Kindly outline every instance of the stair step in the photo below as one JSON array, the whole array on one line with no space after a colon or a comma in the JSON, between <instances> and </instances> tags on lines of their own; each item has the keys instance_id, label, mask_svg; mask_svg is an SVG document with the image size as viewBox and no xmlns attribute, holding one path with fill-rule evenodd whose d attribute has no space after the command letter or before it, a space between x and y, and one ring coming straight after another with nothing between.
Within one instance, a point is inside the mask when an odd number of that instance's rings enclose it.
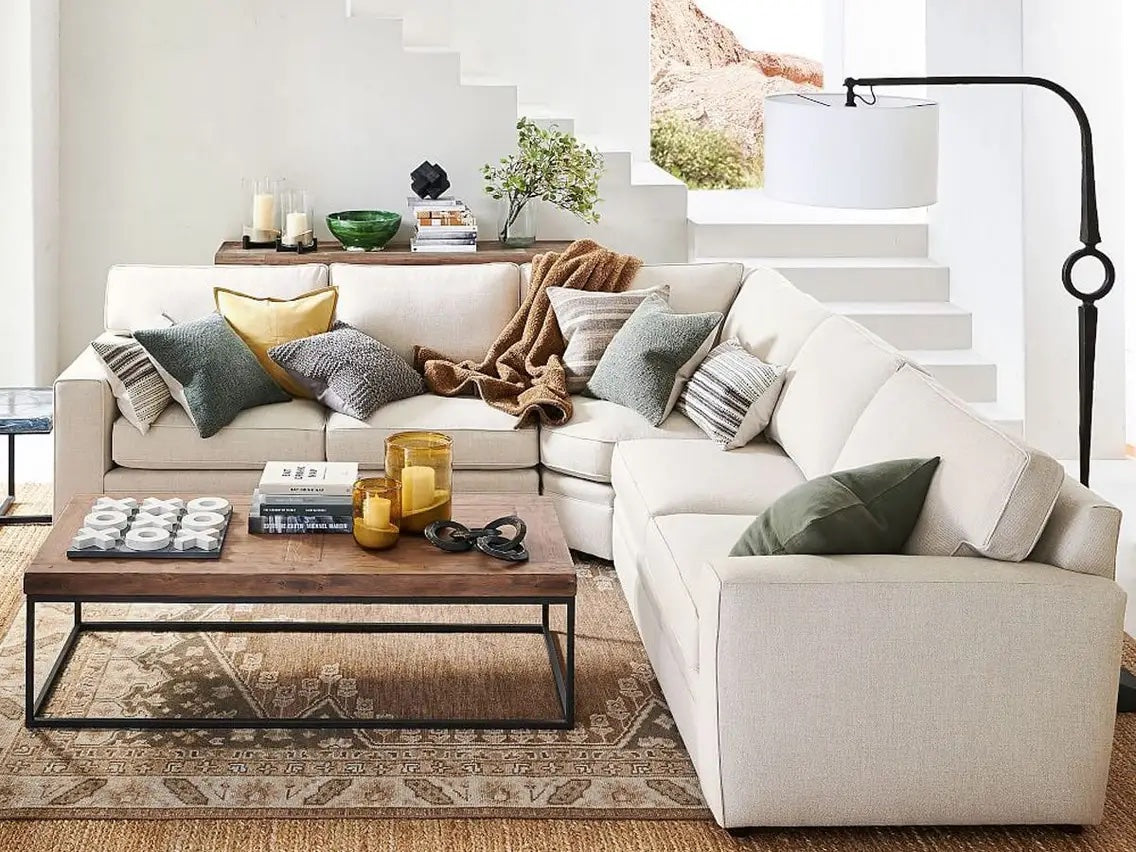
<instances>
[{"instance_id":1,"label":"stair step","mask_svg":"<svg viewBox=\"0 0 1136 852\"><path fill-rule=\"evenodd\" d=\"M970 313L950 303L909 301L911 302L827 302L828 308L861 324L900 350L938 350L969 349L972 344Z\"/></svg>"},{"instance_id":2,"label":"stair step","mask_svg":"<svg viewBox=\"0 0 1136 852\"><path fill-rule=\"evenodd\" d=\"M926 257L928 247L926 223L908 222L883 223L871 222L710 222L692 220L690 224L692 255L701 258L762 257L771 258L802 258Z\"/></svg>"},{"instance_id":3,"label":"stair step","mask_svg":"<svg viewBox=\"0 0 1136 852\"><path fill-rule=\"evenodd\" d=\"M753 267L768 267L777 270L797 287L822 301L947 301L949 297L949 268L925 258L884 257L841 258L738 257L728 259Z\"/></svg>"},{"instance_id":4,"label":"stair step","mask_svg":"<svg viewBox=\"0 0 1136 852\"><path fill-rule=\"evenodd\" d=\"M972 349L958 350L908 350L902 354L925 369L940 382L969 403L993 403L997 397L997 367L980 353Z\"/></svg>"},{"instance_id":5,"label":"stair step","mask_svg":"<svg viewBox=\"0 0 1136 852\"><path fill-rule=\"evenodd\" d=\"M1009 411L995 402L971 403L970 407L976 411L981 417L997 426L1004 431L1019 438L1023 437L1024 424L1020 415Z\"/></svg>"},{"instance_id":6,"label":"stair step","mask_svg":"<svg viewBox=\"0 0 1136 852\"><path fill-rule=\"evenodd\" d=\"M522 103L518 105L518 117L527 117L540 127L546 129L554 125L560 130L571 134L575 134L575 122L574 118L554 109L542 104Z\"/></svg>"}]
</instances>

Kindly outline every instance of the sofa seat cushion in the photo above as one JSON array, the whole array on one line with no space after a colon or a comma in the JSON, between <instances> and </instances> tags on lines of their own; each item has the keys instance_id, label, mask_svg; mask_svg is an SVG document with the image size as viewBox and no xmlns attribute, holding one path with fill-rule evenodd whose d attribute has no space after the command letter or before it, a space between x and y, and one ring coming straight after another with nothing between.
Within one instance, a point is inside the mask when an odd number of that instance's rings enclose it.
<instances>
[{"instance_id":1,"label":"sofa seat cushion","mask_svg":"<svg viewBox=\"0 0 1136 852\"><path fill-rule=\"evenodd\" d=\"M706 562L727 556L731 545L741 535L752 520L748 514L679 514L656 517L648 526L644 546L644 558L641 579L660 611L662 621L670 629L674 643L686 666L693 671L698 671L698 636L699 616L692 591L696 586L698 572L705 570Z\"/></svg>"},{"instance_id":2,"label":"sofa seat cushion","mask_svg":"<svg viewBox=\"0 0 1136 852\"><path fill-rule=\"evenodd\" d=\"M635 411L613 402L580 396L573 396L573 418L565 425L542 427L540 431L540 456L542 465L555 471L603 483L610 482L612 454L617 442L643 438L699 438L704 435L695 424L682 414L673 412L656 428Z\"/></svg>"},{"instance_id":3,"label":"sofa seat cushion","mask_svg":"<svg viewBox=\"0 0 1136 852\"><path fill-rule=\"evenodd\" d=\"M726 452L708 439L693 440L638 440L620 443L612 457L612 483L618 499L625 509L630 534L641 536L651 519L670 514L747 514L750 521L780 497L805 480L799 469L780 447L772 443L754 442L742 448ZM727 554L737 536L724 547Z\"/></svg>"},{"instance_id":4,"label":"sofa seat cushion","mask_svg":"<svg viewBox=\"0 0 1136 852\"><path fill-rule=\"evenodd\" d=\"M328 417L326 450L330 461L357 461L363 469L382 469L385 464L385 438L402 431L425 430L442 432L453 438L454 469L511 469L536 467L539 459L538 436L536 427L514 428L516 418L491 407L477 397L446 397L424 394L382 406L365 422L334 412Z\"/></svg>"},{"instance_id":5,"label":"sofa seat cushion","mask_svg":"<svg viewBox=\"0 0 1136 852\"><path fill-rule=\"evenodd\" d=\"M179 470L253 470L261 468L267 461L284 459L323 460L326 410L316 402L305 400L293 401L255 407L239 413L232 422L210 438L202 438L186 413L180 406L169 405L143 435L124 418L116 419L112 430L112 456L115 463L125 468Z\"/></svg>"},{"instance_id":6,"label":"sofa seat cushion","mask_svg":"<svg viewBox=\"0 0 1136 852\"><path fill-rule=\"evenodd\" d=\"M1009 561L1023 561L1037 543L1056 502L1066 474L1060 463L980 418L974 411L920 370L907 365L890 378L865 408L836 460L835 469L844 470L894 458L939 456L941 461L928 492L922 512L907 543L905 552L924 555L980 556Z\"/></svg>"}]
</instances>

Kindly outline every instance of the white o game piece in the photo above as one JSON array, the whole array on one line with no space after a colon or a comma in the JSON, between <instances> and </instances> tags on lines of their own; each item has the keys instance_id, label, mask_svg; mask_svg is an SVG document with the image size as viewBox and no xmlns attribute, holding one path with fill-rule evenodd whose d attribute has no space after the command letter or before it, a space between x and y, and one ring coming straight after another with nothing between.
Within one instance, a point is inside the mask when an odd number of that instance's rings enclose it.
<instances>
[{"instance_id":1,"label":"white o game piece","mask_svg":"<svg viewBox=\"0 0 1136 852\"><path fill-rule=\"evenodd\" d=\"M173 513L160 514L148 511L140 511L135 517L131 525L132 529L156 528L168 531L172 531L177 519Z\"/></svg>"},{"instance_id":2,"label":"white o game piece","mask_svg":"<svg viewBox=\"0 0 1136 852\"><path fill-rule=\"evenodd\" d=\"M172 535L166 530L154 527L139 528L133 528L125 535L125 543L128 548L140 551L153 551L162 549L169 545Z\"/></svg>"},{"instance_id":3,"label":"white o game piece","mask_svg":"<svg viewBox=\"0 0 1136 852\"><path fill-rule=\"evenodd\" d=\"M177 532L172 544L175 549L180 551L192 549L209 550L215 550L219 548L220 542L216 532L209 530L197 530L182 528Z\"/></svg>"},{"instance_id":4,"label":"white o game piece","mask_svg":"<svg viewBox=\"0 0 1136 852\"><path fill-rule=\"evenodd\" d=\"M225 524L225 517L217 512L202 511L186 514L181 521L181 528L191 530L218 530Z\"/></svg>"},{"instance_id":5,"label":"white o game piece","mask_svg":"<svg viewBox=\"0 0 1136 852\"><path fill-rule=\"evenodd\" d=\"M138 501L132 497L118 499L104 496L97 499L93 510L110 510L121 511L128 514L132 512L138 508Z\"/></svg>"},{"instance_id":6,"label":"white o game piece","mask_svg":"<svg viewBox=\"0 0 1136 852\"><path fill-rule=\"evenodd\" d=\"M126 513L116 510L105 509L92 512L84 518L83 526L95 530L102 530L112 528L118 530L124 530L129 521Z\"/></svg>"},{"instance_id":7,"label":"white o game piece","mask_svg":"<svg viewBox=\"0 0 1136 852\"><path fill-rule=\"evenodd\" d=\"M228 515L231 509L231 504L227 499L220 497L214 497L204 496L190 500L186 506L187 512L193 513L200 512L214 512L224 515Z\"/></svg>"},{"instance_id":8,"label":"white o game piece","mask_svg":"<svg viewBox=\"0 0 1136 852\"><path fill-rule=\"evenodd\" d=\"M148 497L143 500L141 507L143 511L159 514L173 513L175 515L181 512L185 507L185 502L180 498L176 498L162 499L154 497Z\"/></svg>"},{"instance_id":9,"label":"white o game piece","mask_svg":"<svg viewBox=\"0 0 1136 852\"><path fill-rule=\"evenodd\" d=\"M72 541L72 548L81 550L86 549L95 549L108 550L113 548L118 542L120 535L119 531L114 528L98 530L82 527Z\"/></svg>"}]
</instances>

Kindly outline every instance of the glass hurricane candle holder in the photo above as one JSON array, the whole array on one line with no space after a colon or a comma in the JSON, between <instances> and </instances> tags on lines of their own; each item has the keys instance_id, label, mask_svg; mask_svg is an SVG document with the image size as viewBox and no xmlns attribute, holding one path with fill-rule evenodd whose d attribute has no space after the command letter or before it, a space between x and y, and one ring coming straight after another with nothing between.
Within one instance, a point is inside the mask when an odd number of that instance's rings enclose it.
<instances>
[{"instance_id":1,"label":"glass hurricane candle holder","mask_svg":"<svg viewBox=\"0 0 1136 852\"><path fill-rule=\"evenodd\" d=\"M353 533L356 543L367 550L384 550L395 546L399 539L402 508L400 481L387 477L374 477L357 480L353 488Z\"/></svg>"},{"instance_id":2,"label":"glass hurricane candle holder","mask_svg":"<svg viewBox=\"0 0 1136 852\"><path fill-rule=\"evenodd\" d=\"M314 243L314 217L311 194L303 190L285 190L280 197L282 233L281 234L281 245L289 247L307 247Z\"/></svg>"},{"instance_id":3,"label":"glass hurricane candle holder","mask_svg":"<svg viewBox=\"0 0 1136 852\"><path fill-rule=\"evenodd\" d=\"M246 246L262 246L272 244L280 236L279 203L280 180L268 178L244 181L251 209L251 225L245 226L242 237Z\"/></svg>"},{"instance_id":4,"label":"glass hurricane candle holder","mask_svg":"<svg viewBox=\"0 0 1136 852\"><path fill-rule=\"evenodd\" d=\"M452 519L452 467L453 463L452 440L449 436L437 432L414 431L395 434L386 439L385 460L387 477L399 481L402 487L401 496L402 521L401 527L404 532L422 533L430 523Z\"/></svg>"}]
</instances>

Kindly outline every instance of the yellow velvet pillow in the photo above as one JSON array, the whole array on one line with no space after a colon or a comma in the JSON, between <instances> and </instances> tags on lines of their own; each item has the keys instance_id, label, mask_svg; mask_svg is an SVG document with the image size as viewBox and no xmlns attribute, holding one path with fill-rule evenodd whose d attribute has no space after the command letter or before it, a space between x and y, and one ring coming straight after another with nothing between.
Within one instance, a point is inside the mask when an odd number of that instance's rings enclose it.
<instances>
[{"instance_id":1,"label":"yellow velvet pillow","mask_svg":"<svg viewBox=\"0 0 1136 852\"><path fill-rule=\"evenodd\" d=\"M268 349L283 343L327 332L331 326L337 302L338 290L334 287L323 288L288 300L255 297L216 286L214 293L217 310L246 344L266 371L279 386L295 397L311 398L308 393L268 356Z\"/></svg>"}]
</instances>

